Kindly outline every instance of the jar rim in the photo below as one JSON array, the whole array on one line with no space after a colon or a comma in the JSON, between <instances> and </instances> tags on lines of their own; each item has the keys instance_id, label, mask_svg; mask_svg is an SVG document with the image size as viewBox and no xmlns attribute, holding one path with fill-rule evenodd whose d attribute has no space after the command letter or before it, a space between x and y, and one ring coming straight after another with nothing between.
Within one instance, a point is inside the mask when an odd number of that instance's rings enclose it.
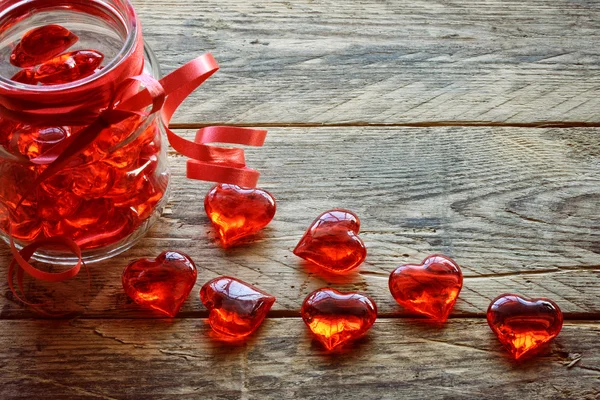
<instances>
[{"instance_id":1,"label":"jar rim","mask_svg":"<svg viewBox=\"0 0 600 400\"><path fill-rule=\"evenodd\" d=\"M129 58L135 50L137 44L139 39L140 31L136 12L130 0L119 0L123 5L125 10L121 11L114 6L102 0L84 0L87 7L94 3L101 6L104 11L110 12L111 16L117 17L117 20L121 22L127 33L124 43L118 54L100 71L85 78L69 83L45 86L31 85L13 81L0 75L0 89L17 89L22 92L39 93L57 93L66 90L80 88L101 79L112 71L125 60ZM34 2L31 0L17 0L12 4L0 11L0 20L4 17L20 7L26 7L30 8ZM44 8L57 8L56 0L53 4Z\"/></svg>"}]
</instances>

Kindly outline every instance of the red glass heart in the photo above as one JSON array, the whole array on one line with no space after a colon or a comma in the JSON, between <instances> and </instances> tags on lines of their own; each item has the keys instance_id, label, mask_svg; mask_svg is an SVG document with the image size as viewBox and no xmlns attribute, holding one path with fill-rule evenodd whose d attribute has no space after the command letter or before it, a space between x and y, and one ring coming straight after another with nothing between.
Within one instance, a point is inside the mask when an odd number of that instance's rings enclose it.
<instances>
[{"instance_id":1,"label":"red glass heart","mask_svg":"<svg viewBox=\"0 0 600 400\"><path fill-rule=\"evenodd\" d=\"M103 225L114 217L115 208L114 208L110 199L100 199L86 200L81 202L81 204L77 210L64 220L68 225L76 229L96 229L99 225Z\"/></svg>"},{"instance_id":2,"label":"red glass heart","mask_svg":"<svg viewBox=\"0 0 600 400\"><path fill-rule=\"evenodd\" d=\"M78 41L78 37L66 28L58 25L48 25L33 29L26 33L11 54L10 59L11 64L21 68L25 68L34 66L44 62L56 56L66 50Z\"/></svg>"},{"instance_id":3,"label":"red glass heart","mask_svg":"<svg viewBox=\"0 0 600 400\"><path fill-rule=\"evenodd\" d=\"M35 70L33 69L24 69L19 71L14 75L12 76L11 80L17 82L32 85L37 85L38 81L35 77Z\"/></svg>"},{"instance_id":4,"label":"red glass heart","mask_svg":"<svg viewBox=\"0 0 600 400\"><path fill-rule=\"evenodd\" d=\"M140 159L140 147L135 147L126 146L119 149L114 150L107 155L102 161L110 165L115 168L120 169L131 169L127 167L134 165L133 164Z\"/></svg>"},{"instance_id":5,"label":"red glass heart","mask_svg":"<svg viewBox=\"0 0 600 400\"><path fill-rule=\"evenodd\" d=\"M14 132L24 125L24 124L4 119L0 125L0 145L6 148L10 144L14 135Z\"/></svg>"},{"instance_id":6,"label":"red glass heart","mask_svg":"<svg viewBox=\"0 0 600 400\"><path fill-rule=\"evenodd\" d=\"M0 230L5 231L3 232L8 232L10 225L10 214L8 209L0 202Z\"/></svg>"},{"instance_id":7,"label":"red glass heart","mask_svg":"<svg viewBox=\"0 0 600 400\"><path fill-rule=\"evenodd\" d=\"M238 186L229 184L218 184L210 190L205 199L205 211L218 232L222 243L226 247L243 238L258 232L270 223L276 213L276 202L274 197L266 191L261 189L243 189Z\"/></svg>"},{"instance_id":8,"label":"red glass heart","mask_svg":"<svg viewBox=\"0 0 600 400\"><path fill-rule=\"evenodd\" d=\"M141 116L135 115L122 121L103 130L99 135L94 142L94 150L104 155L110 154L127 139L129 139L133 132L135 132L141 127L143 120ZM135 88L135 85L130 85L134 88Z\"/></svg>"},{"instance_id":9,"label":"red glass heart","mask_svg":"<svg viewBox=\"0 0 600 400\"><path fill-rule=\"evenodd\" d=\"M428 257L419 265L401 265L390 274L389 283L389 288L394 299L401 305L407 309L426 316L438 322L446 321L462 288L463 278L460 267L451 259L442 255L433 255Z\"/></svg>"},{"instance_id":10,"label":"red glass heart","mask_svg":"<svg viewBox=\"0 0 600 400\"><path fill-rule=\"evenodd\" d=\"M10 234L16 239L26 241L33 241L39 236L42 231L42 222L37 213L37 203L26 200L20 207L15 210L10 210L9 208L8 220L0 221L0 226L6 226L10 223Z\"/></svg>"},{"instance_id":11,"label":"red glass heart","mask_svg":"<svg viewBox=\"0 0 600 400\"><path fill-rule=\"evenodd\" d=\"M294 250L294 254L332 272L339 273L345 273L357 267L365 260L367 252L364 244L358 235L360 228L360 221L356 214L350 211L342 209L335 209L322 213L310 226Z\"/></svg>"},{"instance_id":12,"label":"red glass heart","mask_svg":"<svg viewBox=\"0 0 600 400\"><path fill-rule=\"evenodd\" d=\"M367 296L357 293L341 293L336 290L328 288L324 288L315 291L308 295L304 301L301 310L302 318L315 337L325 346L327 350L331 350L347 342L357 339L365 334L373 325L377 316L377 308L375 302Z\"/></svg>"},{"instance_id":13,"label":"red glass heart","mask_svg":"<svg viewBox=\"0 0 600 400\"><path fill-rule=\"evenodd\" d=\"M16 143L14 154L21 154L31 159L39 156L68 137L70 133L67 128L57 127L35 127L26 125L14 132Z\"/></svg>"},{"instance_id":14,"label":"red glass heart","mask_svg":"<svg viewBox=\"0 0 600 400\"><path fill-rule=\"evenodd\" d=\"M41 65L36 72L35 79L43 84L52 85L70 83L84 78L93 74L102 62L104 58L103 54L93 50L81 50L63 54L52 59Z\"/></svg>"},{"instance_id":15,"label":"red glass heart","mask_svg":"<svg viewBox=\"0 0 600 400\"><path fill-rule=\"evenodd\" d=\"M140 306L154 309L172 317L176 316L192 289L197 279L197 269L191 258L185 254L173 251L165 251L155 259L143 259L132 261L125 269L122 276L122 283L127 295Z\"/></svg>"},{"instance_id":16,"label":"red glass heart","mask_svg":"<svg viewBox=\"0 0 600 400\"><path fill-rule=\"evenodd\" d=\"M157 176L143 176L138 185L137 188L136 196L133 197L129 196L130 209L134 212L137 218L142 221L150 217L157 209L157 205L163 197L167 188L168 182L168 176L165 174L160 174Z\"/></svg>"},{"instance_id":17,"label":"red glass heart","mask_svg":"<svg viewBox=\"0 0 600 400\"><path fill-rule=\"evenodd\" d=\"M110 190L106 195L106 197L112 197L117 198L117 202L123 202L124 199L127 204L127 200L131 200L131 188L142 188L144 179L155 172L158 162L158 158L155 156L148 160L139 160L138 168L132 170L116 171L116 179Z\"/></svg>"},{"instance_id":18,"label":"red glass heart","mask_svg":"<svg viewBox=\"0 0 600 400\"><path fill-rule=\"evenodd\" d=\"M133 216L130 210L115 209L114 216L102 224L85 230L78 230L72 235L79 246L83 249L91 249L106 246L115 243L129 235L134 229L134 223Z\"/></svg>"},{"instance_id":19,"label":"red glass heart","mask_svg":"<svg viewBox=\"0 0 600 400\"><path fill-rule=\"evenodd\" d=\"M82 203L82 199L78 196L70 192L66 191L62 193L58 196L54 196L43 188L45 187L41 185L36 191L38 204L38 213L41 218L46 221L50 221L54 222L72 216L80 207Z\"/></svg>"},{"instance_id":20,"label":"red glass heart","mask_svg":"<svg viewBox=\"0 0 600 400\"><path fill-rule=\"evenodd\" d=\"M487 312L487 320L490 327L512 356L516 359L539 348L540 346L556 337L562 329L563 315L557 304L548 299L528 299L512 294L503 294L492 301Z\"/></svg>"},{"instance_id":21,"label":"red glass heart","mask_svg":"<svg viewBox=\"0 0 600 400\"><path fill-rule=\"evenodd\" d=\"M212 329L216 332L227 337L239 339L247 336L254 332L262 323L274 303L276 298L251 285L232 277L225 276L216 278L208 282L201 288L200 295L201 300L208 310L210 310L209 323Z\"/></svg>"},{"instance_id":22,"label":"red glass heart","mask_svg":"<svg viewBox=\"0 0 600 400\"><path fill-rule=\"evenodd\" d=\"M22 194L19 188L29 188L35 182L35 168L22 163L15 163L3 161L0 165L0 200L11 210L15 209L21 198Z\"/></svg>"},{"instance_id":23,"label":"red glass heart","mask_svg":"<svg viewBox=\"0 0 600 400\"><path fill-rule=\"evenodd\" d=\"M72 173L73 177L72 192L81 197L90 199L102 197L109 191L114 183L115 177L115 170L109 165L102 162L96 162L74 169Z\"/></svg>"}]
</instances>

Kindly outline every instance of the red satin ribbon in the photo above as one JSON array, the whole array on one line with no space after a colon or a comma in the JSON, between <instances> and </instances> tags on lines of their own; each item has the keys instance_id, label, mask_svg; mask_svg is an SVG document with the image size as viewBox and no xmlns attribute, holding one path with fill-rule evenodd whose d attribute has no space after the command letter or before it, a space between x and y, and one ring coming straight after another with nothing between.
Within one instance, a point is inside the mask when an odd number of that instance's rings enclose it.
<instances>
[{"instance_id":1,"label":"red satin ribbon","mask_svg":"<svg viewBox=\"0 0 600 400\"><path fill-rule=\"evenodd\" d=\"M23 285L24 271L38 279L53 282L60 282L72 278L78 274L82 265L86 265L82 261L81 251L78 245L71 239L64 237L57 237L37 241L23 248L12 261L9 267L8 274L8 281L9 287L17 299L33 308L39 313L49 317L63 317L69 315L69 313L49 313L42 309L48 302L40 303L31 303L25 299L25 293ZM29 260L38 248L46 245L52 245L64 247L73 252L79 259L75 267L63 272L57 273L50 273L36 269L28 263ZM17 292L14 286L13 276L16 268L17 272L17 283L21 296ZM88 282L91 282L90 273L86 266L88 278ZM14 247L13 243L10 248Z\"/></svg>"},{"instance_id":2,"label":"red satin ribbon","mask_svg":"<svg viewBox=\"0 0 600 400\"><path fill-rule=\"evenodd\" d=\"M0 117L23 121L36 121L41 125L66 125L89 124L86 128L71 136L31 162L48 166L37 178L33 186L21 199L17 207L27 198L38 185L58 172L74 157L90 145L104 129L135 115L146 117L160 111L166 126L184 100L219 68L211 54L202 55L158 81L147 75L139 75L143 66L141 33L137 32L140 39L128 60L90 84L92 89L79 88L69 89L58 95L54 93L43 94L0 88ZM221 143L263 146L267 131L234 127L214 126L200 129L193 141L182 138L166 127L168 140L174 149L189 158L187 165L187 178L234 184L245 187L255 187L260 173L246 166L244 150L236 148L222 148L208 145L212 143ZM34 278L51 282L59 282L77 276L83 264L81 250L73 240L67 237L55 237L38 240L19 251L10 235L11 250L14 257L9 269L9 286L18 299L29 305L38 306L27 302L16 293L13 282L14 270L18 267L18 285L22 292L23 271ZM37 249L47 245L58 245L68 249L79 259L74 267L59 273L49 273L32 266L28 261ZM131 85L140 82L146 88L131 95Z\"/></svg>"}]
</instances>

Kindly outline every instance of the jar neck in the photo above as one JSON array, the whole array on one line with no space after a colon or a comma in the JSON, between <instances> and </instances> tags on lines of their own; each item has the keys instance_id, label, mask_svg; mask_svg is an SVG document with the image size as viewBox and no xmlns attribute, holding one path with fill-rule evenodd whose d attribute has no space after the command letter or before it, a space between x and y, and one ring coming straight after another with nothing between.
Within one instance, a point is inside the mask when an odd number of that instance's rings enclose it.
<instances>
[{"instance_id":1,"label":"jar neck","mask_svg":"<svg viewBox=\"0 0 600 400\"><path fill-rule=\"evenodd\" d=\"M83 17L100 19L103 24L111 27L122 40L122 46L114 58L111 58L103 69L86 78L71 83L45 86L37 86L18 83L0 76L0 116L6 118L22 122L42 124L50 122L54 125L85 125L93 121L102 110L109 106L115 95L115 91L123 81L142 72L144 65L143 43L140 25L132 5L128 0L15 0L0 9L0 41L18 29L20 24L26 24L28 19L35 20L41 14L52 17L53 13L59 15L63 12L78 13Z\"/></svg>"}]
</instances>

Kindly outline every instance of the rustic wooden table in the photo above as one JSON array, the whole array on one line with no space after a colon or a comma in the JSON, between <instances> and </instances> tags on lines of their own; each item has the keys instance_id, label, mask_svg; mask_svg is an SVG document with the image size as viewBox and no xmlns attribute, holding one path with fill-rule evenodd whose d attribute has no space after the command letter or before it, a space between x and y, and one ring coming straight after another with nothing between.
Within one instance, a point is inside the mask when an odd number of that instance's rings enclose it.
<instances>
[{"instance_id":1,"label":"rustic wooden table","mask_svg":"<svg viewBox=\"0 0 600 400\"><path fill-rule=\"evenodd\" d=\"M600 157L600 52L600 5L595 0L429 0L359 1L135 0L147 40L168 72L203 52L212 51L222 70L190 98L173 121L180 134L192 135L195 128L217 123L270 128L265 148L248 150L250 165L262 171L261 186L276 195L279 213L256 242L226 251L218 246L203 209L203 198L210 185L184 178L185 159L170 153L174 188L165 215L139 244L118 258L90 266L92 287L87 291L85 274L56 288L30 282L27 288L45 294L62 293L65 309L79 311L77 319L45 320L14 299L3 278L0 320L0 398L154 399L158 398L289 399L537 398L600 399ZM420 262L427 254L447 253L462 266L465 277L463 290L447 325L438 329L408 315L393 300L387 289L388 274L400 263ZM485 312L491 299L504 292L553 298L565 312L565 326L560 336L535 359L513 363L486 325ZM138 309L122 292L120 273L130 258L154 256L166 248L188 252L199 265L199 281L179 316L171 321ZM378 302L379 318L369 335L344 354L326 355L310 337L298 313L302 301L311 290L330 285L339 289L366 292ZM303 264L291 251L307 226L322 210L342 206L360 214L369 256L358 272L347 278L323 277ZM211 338L198 292L204 282L222 274L237 276L277 296L277 301L263 327L245 344L233 345ZM0 246L0 270L5 275L10 253L5 245Z\"/></svg>"}]
</instances>

